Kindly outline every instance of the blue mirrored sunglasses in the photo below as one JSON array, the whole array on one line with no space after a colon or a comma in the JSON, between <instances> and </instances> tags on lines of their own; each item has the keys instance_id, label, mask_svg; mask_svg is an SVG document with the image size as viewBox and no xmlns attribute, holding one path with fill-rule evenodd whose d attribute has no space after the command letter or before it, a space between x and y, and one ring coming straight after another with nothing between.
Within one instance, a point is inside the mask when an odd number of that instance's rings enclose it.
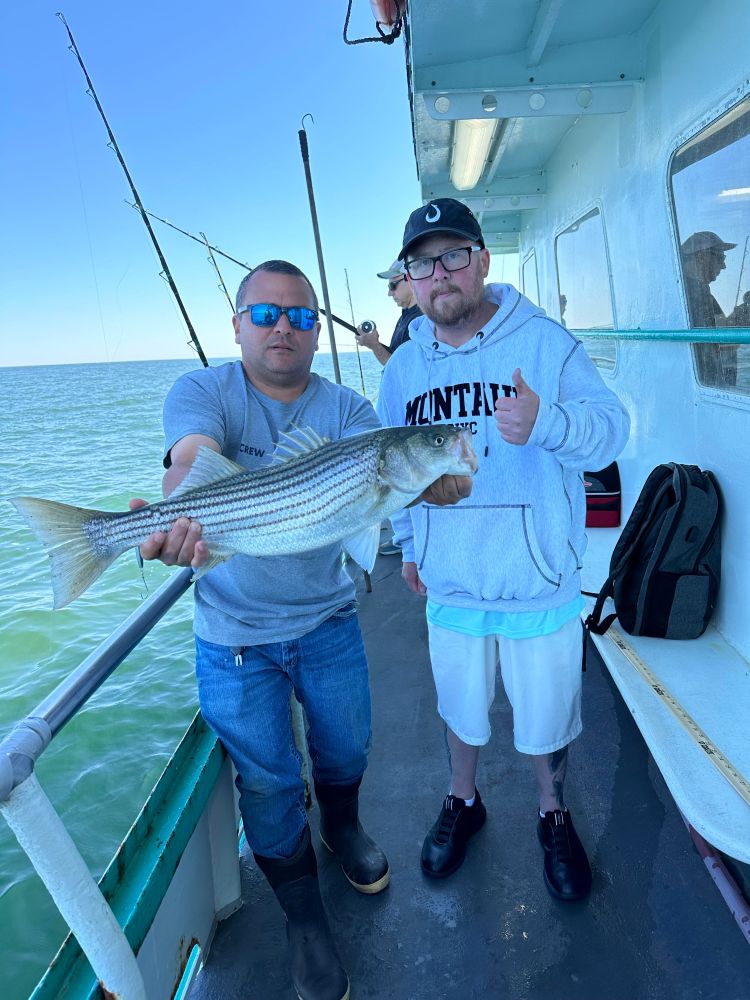
<instances>
[{"instance_id":1,"label":"blue mirrored sunglasses","mask_svg":"<svg viewBox=\"0 0 750 1000\"><path fill-rule=\"evenodd\" d=\"M286 315L291 326L296 330L309 331L314 328L319 314L315 310L302 306L283 307L272 303L247 304L238 310L237 315L249 312L252 324L261 327L269 327L275 325L279 320L282 314Z\"/></svg>"}]
</instances>

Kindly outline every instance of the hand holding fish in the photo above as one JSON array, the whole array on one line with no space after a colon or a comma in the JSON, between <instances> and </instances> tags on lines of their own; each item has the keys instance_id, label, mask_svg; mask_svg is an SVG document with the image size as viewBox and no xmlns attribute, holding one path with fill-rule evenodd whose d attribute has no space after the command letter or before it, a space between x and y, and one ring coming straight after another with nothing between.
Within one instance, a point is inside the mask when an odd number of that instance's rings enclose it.
<instances>
[{"instance_id":1,"label":"hand holding fish","mask_svg":"<svg viewBox=\"0 0 750 1000\"><path fill-rule=\"evenodd\" d=\"M511 444L524 445L530 437L539 410L539 397L527 384L522 377L521 369L517 368L513 373L512 379L518 395L508 397L500 396L495 405L495 417L498 429L504 441Z\"/></svg>"},{"instance_id":2,"label":"hand holding fish","mask_svg":"<svg viewBox=\"0 0 750 1000\"><path fill-rule=\"evenodd\" d=\"M422 493L417 502L424 502L441 506L452 505L467 497L471 494L473 483L471 477L444 474Z\"/></svg>"},{"instance_id":3,"label":"hand holding fish","mask_svg":"<svg viewBox=\"0 0 750 1000\"><path fill-rule=\"evenodd\" d=\"M185 517L177 519L168 532L158 531L151 534L140 546L141 557L146 561L158 559L166 565L191 566L196 570L209 559L209 549L207 543L201 540L202 527L200 523ZM129 501L129 509L135 510L146 506L146 502L138 497Z\"/></svg>"}]
</instances>

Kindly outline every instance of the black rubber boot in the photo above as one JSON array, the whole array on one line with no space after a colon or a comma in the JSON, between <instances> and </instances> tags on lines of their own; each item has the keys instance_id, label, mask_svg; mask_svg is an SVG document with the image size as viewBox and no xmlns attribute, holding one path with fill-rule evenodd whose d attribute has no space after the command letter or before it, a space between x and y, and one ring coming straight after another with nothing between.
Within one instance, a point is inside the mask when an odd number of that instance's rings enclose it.
<instances>
[{"instance_id":1,"label":"black rubber boot","mask_svg":"<svg viewBox=\"0 0 750 1000\"><path fill-rule=\"evenodd\" d=\"M347 786L325 785L315 782L316 796L320 810L320 832L323 845L336 856L347 879L357 891L367 894L374 894L384 890L390 880L390 870L385 854L364 831L358 819L358 804L359 782Z\"/></svg>"},{"instance_id":2,"label":"black rubber boot","mask_svg":"<svg viewBox=\"0 0 750 1000\"><path fill-rule=\"evenodd\" d=\"M268 880L286 916L291 978L298 997L302 1000L348 1000L350 994L348 977L342 966L333 941L319 890L316 859L307 828L301 846L292 858L283 860L254 855L259 867Z\"/></svg>"}]
</instances>

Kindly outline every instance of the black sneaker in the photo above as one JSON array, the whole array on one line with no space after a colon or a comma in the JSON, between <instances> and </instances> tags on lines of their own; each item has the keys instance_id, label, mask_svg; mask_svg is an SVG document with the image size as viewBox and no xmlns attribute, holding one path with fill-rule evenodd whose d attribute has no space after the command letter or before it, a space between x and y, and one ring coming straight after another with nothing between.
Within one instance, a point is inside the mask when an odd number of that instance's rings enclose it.
<instances>
[{"instance_id":1,"label":"black sneaker","mask_svg":"<svg viewBox=\"0 0 750 1000\"><path fill-rule=\"evenodd\" d=\"M585 899L591 889L592 877L590 866L585 850L576 832L569 811L557 810L544 813L544 818L539 818L537 828L538 836L544 851L544 879L546 887L552 896L563 901L573 901Z\"/></svg>"},{"instance_id":2,"label":"black sneaker","mask_svg":"<svg viewBox=\"0 0 750 1000\"><path fill-rule=\"evenodd\" d=\"M421 856L421 866L424 873L431 878L445 878L454 873L464 861L469 839L484 825L486 818L486 810L477 789L473 805L469 808L463 799L450 795L446 797L440 815L426 837L423 846Z\"/></svg>"}]
</instances>

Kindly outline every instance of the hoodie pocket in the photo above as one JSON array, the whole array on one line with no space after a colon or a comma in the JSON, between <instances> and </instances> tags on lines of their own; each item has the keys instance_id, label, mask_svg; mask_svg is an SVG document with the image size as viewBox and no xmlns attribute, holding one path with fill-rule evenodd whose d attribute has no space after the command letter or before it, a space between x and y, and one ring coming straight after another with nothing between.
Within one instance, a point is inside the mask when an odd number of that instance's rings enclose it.
<instances>
[{"instance_id":1,"label":"hoodie pocket","mask_svg":"<svg viewBox=\"0 0 750 1000\"><path fill-rule=\"evenodd\" d=\"M424 516L414 519L416 560L421 579L436 597L461 594L488 601L528 601L553 595L559 588L562 575L551 567L541 550L536 534L531 504L513 505L442 507L425 506L422 511Z\"/></svg>"}]
</instances>

